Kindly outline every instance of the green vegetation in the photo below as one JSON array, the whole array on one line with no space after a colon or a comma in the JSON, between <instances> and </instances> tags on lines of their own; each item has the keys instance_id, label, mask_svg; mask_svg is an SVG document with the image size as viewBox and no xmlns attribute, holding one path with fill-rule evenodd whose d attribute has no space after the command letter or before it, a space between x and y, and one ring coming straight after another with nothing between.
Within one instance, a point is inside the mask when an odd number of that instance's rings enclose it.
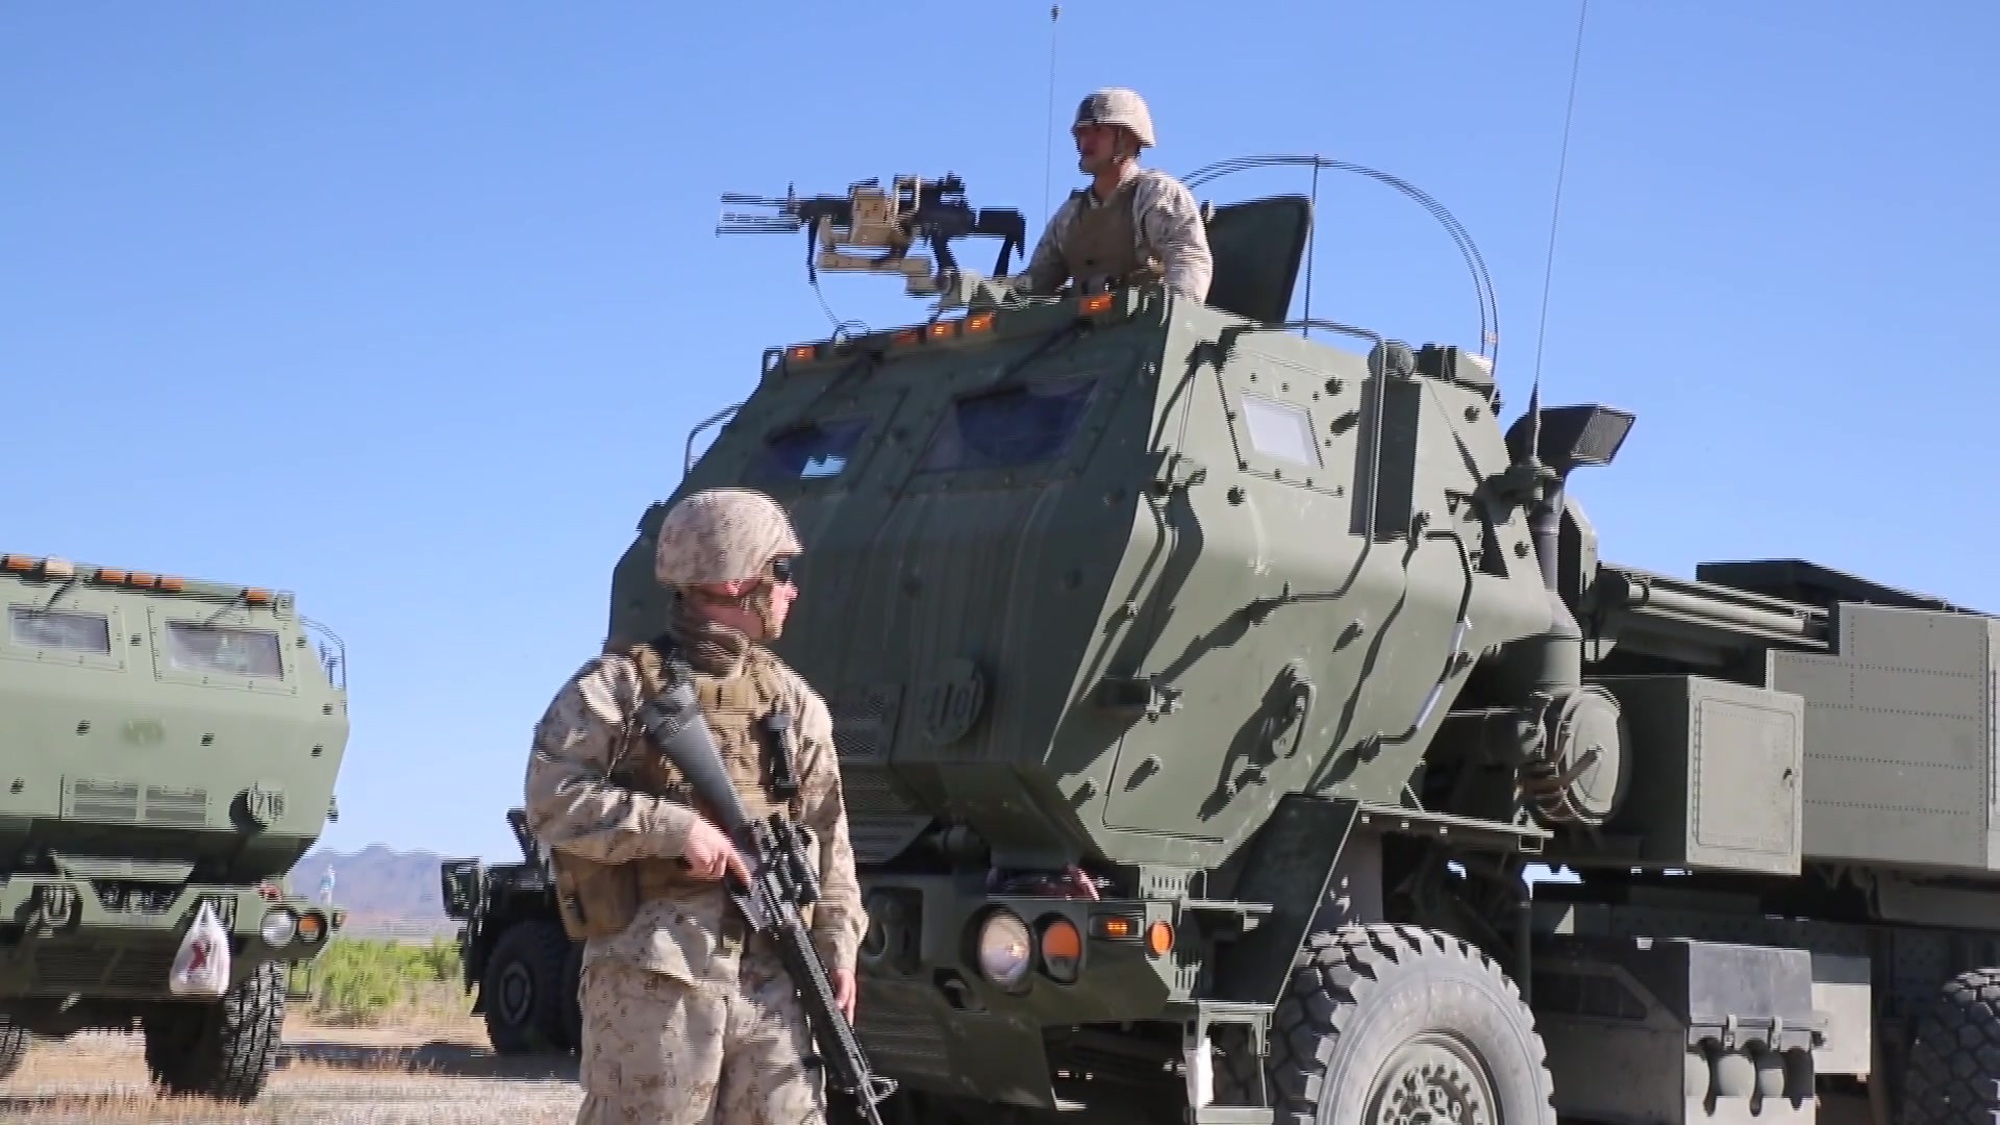
<instances>
[{"instance_id":1,"label":"green vegetation","mask_svg":"<svg viewBox=\"0 0 2000 1125\"><path fill-rule=\"evenodd\" d=\"M470 1003L462 988L460 954L455 941L438 937L427 946L386 940L336 937L319 959L315 971L315 996L310 1008L310 1017L325 1023L370 1025L402 1019L464 1015Z\"/></svg>"}]
</instances>

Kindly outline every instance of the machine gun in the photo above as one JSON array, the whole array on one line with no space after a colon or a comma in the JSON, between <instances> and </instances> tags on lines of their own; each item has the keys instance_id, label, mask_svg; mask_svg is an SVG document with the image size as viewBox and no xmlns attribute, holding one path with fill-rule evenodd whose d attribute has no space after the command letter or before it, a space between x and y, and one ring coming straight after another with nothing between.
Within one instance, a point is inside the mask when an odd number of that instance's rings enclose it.
<instances>
[{"instance_id":1,"label":"machine gun","mask_svg":"<svg viewBox=\"0 0 2000 1125\"><path fill-rule=\"evenodd\" d=\"M965 201L963 181L953 173L933 182L909 175L897 175L886 193L875 178L851 184L847 196L821 195L803 199L790 192L783 198L724 193L723 204L776 208L777 214L724 212L716 233L786 233L808 228L807 265L809 279L817 281L815 270L903 274L909 296L939 295L956 280L960 270L948 244L973 234L1003 239L992 277L1005 277L1014 252L1025 252L1026 220L1017 209L990 208L976 211ZM927 243L938 266L934 273L929 259L908 254L919 239ZM873 257L840 251L842 245L853 248L880 248L885 252Z\"/></svg>"},{"instance_id":2,"label":"machine gun","mask_svg":"<svg viewBox=\"0 0 2000 1125\"><path fill-rule=\"evenodd\" d=\"M747 888L725 873L725 885L735 905L754 931L771 937L803 1001L830 1088L853 1099L855 1110L866 1125L884 1125L878 1104L895 1091L894 1080L872 1074L864 1053L837 1002L827 975L802 920L801 909L818 898L818 879L805 858L804 830L775 813L765 821L751 820L729 778L699 706L685 664L665 653L673 673L671 686L643 706L638 717L657 747L677 766L703 807L734 842L752 876ZM785 716L778 712L778 733L785 734ZM797 784L785 769L784 780Z\"/></svg>"}]
</instances>

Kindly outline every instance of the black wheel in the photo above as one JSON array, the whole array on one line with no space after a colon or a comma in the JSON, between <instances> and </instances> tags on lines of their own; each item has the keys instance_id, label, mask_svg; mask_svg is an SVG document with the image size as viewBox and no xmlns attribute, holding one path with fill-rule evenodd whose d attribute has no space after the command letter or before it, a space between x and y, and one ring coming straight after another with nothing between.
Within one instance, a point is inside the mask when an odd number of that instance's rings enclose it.
<instances>
[{"instance_id":1,"label":"black wheel","mask_svg":"<svg viewBox=\"0 0 2000 1125\"><path fill-rule=\"evenodd\" d=\"M18 1071L24 1060L29 1046L30 1036L27 1028L0 1014L0 1081L10 1077Z\"/></svg>"},{"instance_id":2,"label":"black wheel","mask_svg":"<svg viewBox=\"0 0 2000 1125\"><path fill-rule=\"evenodd\" d=\"M488 961L482 992L485 1024L495 1053L507 1055L564 1049L563 968L571 943L559 924L537 920L517 923L506 929Z\"/></svg>"},{"instance_id":3,"label":"black wheel","mask_svg":"<svg viewBox=\"0 0 2000 1125\"><path fill-rule=\"evenodd\" d=\"M2000 1096L1996 1096L1996 1080L2000 1080L2000 969L1987 968L1965 971L1947 981L1920 1014L1904 1066L1902 1102L1899 1118L1903 1125L1957 1125L1962 1122L1992 1125L2000 1106Z\"/></svg>"},{"instance_id":4,"label":"black wheel","mask_svg":"<svg viewBox=\"0 0 2000 1125\"><path fill-rule=\"evenodd\" d=\"M146 1062L154 1080L167 1094L201 1096L244 1104L256 1099L266 1084L280 1048L285 1006L284 966L278 962L263 963L219 1000L206 1003L180 1002L162 1006L142 1019Z\"/></svg>"},{"instance_id":5,"label":"black wheel","mask_svg":"<svg viewBox=\"0 0 2000 1125\"><path fill-rule=\"evenodd\" d=\"M1475 946L1449 935L1409 925L1356 925L1310 935L1294 966L1290 987L1273 1015L1266 1080L1275 1122L1284 1125L1449 1121L1462 1125L1556 1125L1543 1043L1515 984ZM1238 1103L1256 1098L1256 1058L1246 1051L1231 1051L1218 1078L1218 1094Z\"/></svg>"}]
</instances>

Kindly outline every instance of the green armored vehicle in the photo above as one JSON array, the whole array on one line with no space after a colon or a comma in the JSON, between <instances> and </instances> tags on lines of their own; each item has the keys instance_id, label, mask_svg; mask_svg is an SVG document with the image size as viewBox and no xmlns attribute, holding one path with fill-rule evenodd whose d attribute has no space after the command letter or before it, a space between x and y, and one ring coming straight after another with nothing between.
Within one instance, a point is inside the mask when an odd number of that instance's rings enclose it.
<instances>
[{"instance_id":1,"label":"green armored vehicle","mask_svg":"<svg viewBox=\"0 0 2000 1125\"><path fill-rule=\"evenodd\" d=\"M917 237L966 232L968 212L917 187L890 204L869 184L846 213L821 201L780 201L825 247L866 207L889 253L867 267L911 278L911 291L951 292L936 320L767 352L753 390L674 491L642 516L611 583L609 633L614 644L655 635L664 603L652 579L653 535L672 500L708 486L755 486L788 507L806 544L803 593L777 649L828 697L872 926L863 950L858 1032L876 1070L898 1081L893 1122L1987 1122L2000 1110L2000 623L1990 616L1796 559L1705 564L1689 579L1607 561L1587 513L1564 491L1571 471L1610 464L1634 416L1602 405L1531 408L1510 422L1485 355L1443 343L1409 347L1360 327L1287 320L1311 221L1309 201L1296 195L1213 208L1207 219L1216 277L1201 303L1150 284L1037 301L954 279L925 288L905 256ZM1574 883L1529 883L1530 865L1563 865Z\"/></svg>"},{"instance_id":2,"label":"green armored vehicle","mask_svg":"<svg viewBox=\"0 0 2000 1125\"><path fill-rule=\"evenodd\" d=\"M18 1070L31 1035L62 1038L84 1029L142 1030L151 1074L166 1092L249 1102L260 1092L278 1054L285 1002L307 994L293 985L339 927L340 912L289 893L284 878L333 813L332 792L349 729L340 642L299 614L289 594L48 558L0 555L0 595L6 618L0 649L0 1056L0 1076ZM169 984L177 952L205 904L229 936L229 987L220 998L176 994Z\"/></svg>"}]
</instances>

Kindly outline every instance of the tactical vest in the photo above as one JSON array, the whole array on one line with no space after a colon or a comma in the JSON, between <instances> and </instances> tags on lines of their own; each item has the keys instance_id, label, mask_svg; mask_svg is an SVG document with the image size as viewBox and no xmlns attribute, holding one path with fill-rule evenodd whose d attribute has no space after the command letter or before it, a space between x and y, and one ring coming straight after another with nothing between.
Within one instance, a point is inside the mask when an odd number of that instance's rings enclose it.
<instances>
[{"instance_id":1,"label":"tactical vest","mask_svg":"<svg viewBox=\"0 0 2000 1125\"><path fill-rule=\"evenodd\" d=\"M1134 214L1134 201L1140 177L1136 175L1120 186L1110 199L1095 207L1089 206L1088 187L1072 194L1078 205L1074 219L1060 242L1060 251L1078 293L1092 293L1119 286L1155 281L1164 277L1164 268L1154 257L1140 254L1135 245L1138 227Z\"/></svg>"},{"instance_id":2,"label":"tactical vest","mask_svg":"<svg viewBox=\"0 0 2000 1125\"><path fill-rule=\"evenodd\" d=\"M683 664L695 687L698 704L720 756L748 815L758 821L780 810L794 824L802 813L797 760L796 717L785 710L785 682L771 655L753 645L739 675L724 681ZM605 865L557 853L557 899L565 929L574 940L620 933L630 924L641 901L700 890L717 884L690 876L679 859L642 858L625 864ZM617 785L691 807L698 807L690 785L635 721L616 754L609 778ZM641 702L657 696L669 682L660 649L672 650L668 641L630 645L622 654L632 660L639 675ZM792 721L780 731L767 728L766 721L782 713Z\"/></svg>"}]
</instances>

